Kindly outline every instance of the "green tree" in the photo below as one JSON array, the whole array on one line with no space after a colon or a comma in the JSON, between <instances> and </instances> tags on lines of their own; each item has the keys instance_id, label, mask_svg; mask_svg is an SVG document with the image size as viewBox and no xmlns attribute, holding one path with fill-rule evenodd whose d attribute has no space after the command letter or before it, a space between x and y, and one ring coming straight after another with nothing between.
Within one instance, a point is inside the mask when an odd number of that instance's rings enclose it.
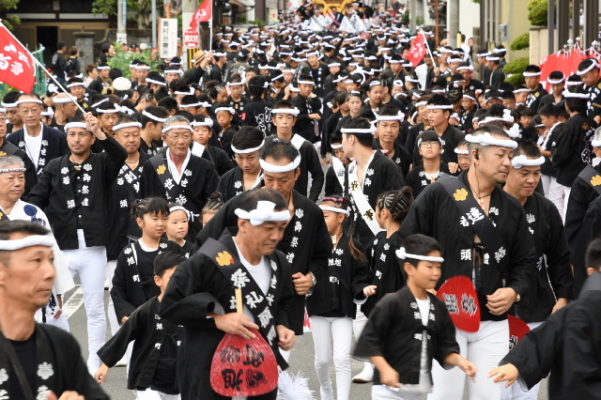
<instances>
[{"instance_id":1,"label":"green tree","mask_svg":"<svg viewBox=\"0 0 601 400\"><path fill-rule=\"evenodd\" d=\"M527 32L515 38L512 42L510 46L511 50L515 51L525 49L529 47L529 39L530 35L529 32Z\"/></svg>"},{"instance_id":2,"label":"green tree","mask_svg":"<svg viewBox=\"0 0 601 400\"><path fill-rule=\"evenodd\" d=\"M534 26L546 26L547 24L548 0L529 0L528 7L528 16L530 23Z\"/></svg>"},{"instance_id":3,"label":"green tree","mask_svg":"<svg viewBox=\"0 0 601 400\"><path fill-rule=\"evenodd\" d=\"M20 23L20 18L17 16L6 17L7 12L14 10L18 7L20 0L0 0L0 18L2 18L2 22L9 30L13 30L15 26Z\"/></svg>"},{"instance_id":4,"label":"green tree","mask_svg":"<svg viewBox=\"0 0 601 400\"><path fill-rule=\"evenodd\" d=\"M524 84L524 80L523 73L529 62L529 58L519 58L506 64L503 70L507 76L506 80L514 84L516 87Z\"/></svg>"}]
</instances>

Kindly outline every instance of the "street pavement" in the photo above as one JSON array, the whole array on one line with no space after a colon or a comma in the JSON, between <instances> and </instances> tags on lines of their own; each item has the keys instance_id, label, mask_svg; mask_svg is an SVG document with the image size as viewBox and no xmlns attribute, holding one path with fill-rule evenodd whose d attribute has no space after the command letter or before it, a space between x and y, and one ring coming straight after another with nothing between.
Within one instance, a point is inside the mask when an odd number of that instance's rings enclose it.
<instances>
[{"instance_id":1,"label":"street pavement","mask_svg":"<svg viewBox=\"0 0 601 400\"><path fill-rule=\"evenodd\" d=\"M310 331L297 339L297 343L291 355L289 372L293 374L301 374L309 380L309 388L313 391L315 399L319 399L319 389L313 363L313 344ZM85 309L81 303L80 292L75 290L67 294L66 299L71 308L68 312L73 313L69 319L71 330L80 344L84 361L87 357L87 350ZM135 396L127 388L126 367L117 367L110 370L107 382L103 387L113 400L135 400ZM352 384L350 400L368 400L370 396L370 384ZM352 366L353 375L359 372L363 364L353 359ZM546 381L544 382L538 400L548 399ZM105 304L108 304L108 291L105 291ZM110 337L107 326L107 339ZM336 379L332 376L333 383ZM464 399L468 399L467 394ZM332 366L332 375L334 371Z\"/></svg>"}]
</instances>

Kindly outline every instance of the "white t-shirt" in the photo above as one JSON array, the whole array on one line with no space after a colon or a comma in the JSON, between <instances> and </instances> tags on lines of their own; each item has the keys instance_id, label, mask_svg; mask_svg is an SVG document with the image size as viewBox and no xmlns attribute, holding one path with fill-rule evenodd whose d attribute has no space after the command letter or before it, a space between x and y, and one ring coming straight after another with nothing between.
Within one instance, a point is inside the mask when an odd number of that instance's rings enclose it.
<instances>
[{"instance_id":1,"label":"white t-shirt","mask_svg":"<svg viewBox=\"0 0 601 400\"><path fill-rule=\"evenodd\" d=\"M416 299L419 309L421 317L422 323L425 326L427 326L429 313L430 300L429 298L425 300L417 299Z\"/></svg>"},{"instance_id":2,"label":"white t-shirt","mask_svg":"<svg viewBox=\"0 0 601 400\"><path fill-rule=\"evenodd\" d=\"M255 295L260 296L264 296L268 291L272 275L272 271L267 259L263 256L260 262L255 265L251 264L242 254L235 240L234 241L240 260L257 284L262 292ZM244 314L256 323L255 319L245 304L244 308ZM249 299L243 299L244 304L248 303ZM252 296L252 292L251 294L246 294L246 296Z\"/></svg>"},{"instance_id":3,"label":"white t-shirt","mask_svg":"<svg viewBox=\"0 0 601 400\"><path fill-rule=\"evenodd\" d=\"M29 135L25 126L23 127L24 131L24 139L26 152L32 161L32 162L37 168L40 155L41 146L43 134L43 124L40 133L36 136L31 136Z\"/></svg>"}]
</instances>

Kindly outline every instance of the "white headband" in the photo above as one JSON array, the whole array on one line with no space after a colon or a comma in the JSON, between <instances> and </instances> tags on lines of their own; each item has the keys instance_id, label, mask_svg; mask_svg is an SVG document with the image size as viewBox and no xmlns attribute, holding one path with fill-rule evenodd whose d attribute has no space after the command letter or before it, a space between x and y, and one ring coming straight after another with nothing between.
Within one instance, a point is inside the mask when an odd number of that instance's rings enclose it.
<instances>
[{"instance_id":1,"label":"white headband","mask_svg":"<svg viewBox=\"0 0 601 400\"><path fill-rule=\"evenodd\" d=\"M566 98L588 99L589 99L589 94L587 93L580 93L572 92L565 90L562 93L562 95Z\"/></svg>"},{"instance_id":2,"label":"white headband","mask_svg":"<svg viewBox=\"0 0 601 400\"><path fill-rule=\"evenodd\" d=\"M115 132L121 129L133 127L142 128L142 124L136 121L132 122L127 122L115 125L114 127L113 125L112 131Z\"/></svg>"},{"instance_id":3,"label":"white headband","mask_svg":"<svg viewBox=\"0 0 601 400\"><path fill-rule=\"evenodd\" d=\"M523 76L526 77L536 77L541 75L541 72L523 72Z\"/></svg>"},{"instance_id":4,"label":"white headband","mask_svg":"<svg viewBox=\"0 0 601 400\"><path fill-rule=\"evenodd\" d=\"M593 69L598 67L598 63L593 59L593 61L591 65L585 69L581 71L579 70L577 71L577 75L581 76L589 72Z\"/></svg>"},{"instance_id":5,"label":"white headband","mask_svg":"<svg viewBox=\"0 0 601 400\"><path fill-rule=\"evenodd\" d=\"M567 82L566 80L566 85L569 86L579 86L583 85L583 82L581 81L572 81L568 80Z\"/></svg>"},{"instance_id":6,"label":"white headband","mask_svg":"<svg viewBox=\"0 0 601 400\"><path fill-rule=\"evenodd\" d=\"M346 128L342 128L341 127L340 132L346 134L371 134L373 135L376 131L374 127L369 128L363 129L356 128L352 129Z\"/></svg>"},{"instance_id":7,"label":"white headband","mask_svg":"<svg viewBox=\"0 0 601 400\"><path fill-rule=\"evenodd\" d=\"M467 155L469 154L469 150L465 150L457 148L454 149L455 154L462 155Z\"/></svg>"},{"instance_id":8,"label":"white headband","mask_svg":"<svg viewBox=\"0 0 601 400\"><path fill-rule=\"evenodd\" d=\"M181 91L174 91L174 94L177 95L193 95L194 93L194 88L191 87L187 92Z\"/></svg>"},{"instance_id":9,"label":"white headband","mask_svg":"<svg viewBox=\"0 0 601 400\"><path fill-rule=\"evenodd\" d=\"M200 102L195 102L197 103L185 104L181 104L179 107L180 109L196 107L200 107L201 106Z\"/></svg>"},{"instance_id":10,"label":"white headband","mask_svg":"<svg viewBox=\"0 0 601 400\"><path fill-rule=\"evenodd\" d=\"M213 120L209 118L206 118L205 120L201 122L199 121L192 121L191 124L192 127L212 127L213 125Z\"/></svg>"},{"instance_id":11,"label":"white headband","mask_svg":"<svg viewBox=\"0 0 601 400\"><path fill-rule=\"evenodd\" d=\"M232 107L219 107L214 110L215 114L216 114L221 111L226 111L233 115L237 114L236 113L235 109Z\"/></svg>"},{"instance_id":12,"label":"white headband","mask_svg":"<svg viewBox=\"0 0 601 400\"><path fill-rule=\"evenodd\" d=\"M74 97L69 95L65 96L56 96L52 99L55 104L64 104L78 100Z\"/></svg>"},{"instance_id":13,"label":"white headband","mask_svg":"<svg viewBox=\"0 0 601 400\"><path fill-rule=\"evenodd\" d=\"M462 97L465 98L467 98L473 101L476 101L476 97L475 99L473 96L465 94L464 93Z\"/></svg>"},{"instance_id":14,"label":"white headband","mask_svg":"<svg viewBox=\"0 0 601 400\"><path fill-rule=\"evenodd\" d=\"M318 206L323 210L328 211L330 211L342 214L349 215L349 210L336 207L335 207L323 205Z\"/></svg>"},{"instance_id":15,"label":"white headband","mask_svg":"<svg viewBox=\"0 0 601 400\"><path fill-rule=\"evenodd\" d=\"M454 106L450 105L427 105L427 109L430 110L435 110L439 109L446 110L452 110Z\"/></svg>"},{"instance_id":16,"label":"white headband","mask_svg":"<svg viewBox=\"0 0 601 400\"><path fill-rule=\"evenodd\" d=\"M231 148L234 153L241 154L247 154L255 152L259 150L264 146L265 142L264 138L261 143L258 146L246 149L240 149L236 148L233 144L231 144Z\"/></svg>"},{"instance_id":17,"label":"white headband","mask_svg":"<svg viewBox=\"0 0 601 400\"><path fill-rule=\"evenodd\" d=\"M161 118L145 110L143 110L141 114L152 120L156 122L163 122L163 123L168 119L166 118Z\"/></svg>"},{"instance_id":18,"label":"white headband","mask_svg":"<svg viewBox=\"0 0 601 400\"><path fill-rule=\"evenodd\" d=\"M185 129L191 132L193 131L190 125L178 124L176 125L170 125L166 127L163 128L162 133L165 134L174 129Z\"/></svg>"},{"instance_id":19,"label":"white headband","mask_svg":"<svg viewBox=\"0 0 601 400\"><path fill-rule=\"evenodd\" d=\"M300 80L296 82L300 85L301 84L303 84L311 85L315 86L315 83L312 81L302 80Z\"/></svg>"},{"instance_id":20,"label":"white headband","mask_svg":"<svg viewBox=\"0 0 601 400\"><path fill-rule=\"evenodd\" d=\"M292 115L296 117L301 112L296 108L275 108L277 109L272 109L271 114L288 114Z\"/></svg>"},{"instance_id":21,"label":"white headband","mask_svg":"<svg viewBox=\"0 0 601 400\"><path fill-rule=\"evenodd\" d=\"M4 173L17 172L26 172L27 169L25 168L7 168L3 169L0 169L0 174Z\"/></svg>"},{"instance_id":22,"label":"white headband","mask_svg":"<svg viewBox=\"0 0 601 400\"><path fill-rule=\"evenodd\" d=\"M67 83L66 88L70 88L80 86L84 86L86 85L82 82L74 82L69 84L68 85Z\"/></svg>"},{"instance_id":23,"label":"white headband","mask_svg":"<svg viewBox=\"0 0 601 400\"><path fill-rule=\"evenodd\" d=\"M238 82L227 82L227 85L230 86L241 86L246 84L245 80Z\"/></svg>"},{"instance_id":24,"label":"white headband","mask_svg":"<svg viewBox=\"0 0 601 400\"><path fill-rule=\"evenodd\" d=\"M41 100L37 99L22 99L24 100L19 100L14 103L15 106L17 106L24 103L30 103L43 104L43 102Z\"/></svg>"},{"instance_id":25,"label":"white headband","mask_svg":"<svg viewBox=\"0 0 601 400\"><path fill-rule=\"evenodd\" d=\"M523 167L524 166L539 166L545 163L545 158L542 156L536 159L530 159L525 155L522 154L517 156L513 157L512 161L512 165L513 167L518 169Z\"/></svg>"},{"instance_id":26,"label":"white headband","mask_svg":"<svg viewBox=\"0 0 601 400\"><path fill-rule=\"evenodd\" d=\"M280 222L289 221L291 216L289 210L274 211L276 204L270 201L261 200L257 202L257 206L255 209L248 211L238 208L234 210L235 215L242 219L246 219L250 221L251 225L256 226L262 225L266 222Z\"/></svg>"},{"instance_id":27,"label":"white headband","mask_svg":"<svg viewBox=\"0 0 601 400\"><path fill-rule=\"evenodd\" d=\"M403 113L399 111L396 115L380 115L376 114L376 120L377 122L384 121L403 121L405 117Z\"/></svg>"},{"instance_id":28,"label":"white headband","mask_svg":"<svg viewBox=\"0 0 601 400\"><path fill-rule=\"evenodd\" d=\"M135 65L133 68L137 70L150 70L150 66L146 65Z\"/></svg>"},{"instance_id":29,"label":"white headband","mask_svg":"<svg viewBox=\"0 0 601 400\"><path fill-rule=\"evenodd\" d=\"M166 83L161 81L155 80L150 78L146 78L146 81L152 84L155 84L161 86L166 86Z\"/></svg>"},{"instance_id":30,"label":"white headband","mask_svg":"<svg viewBox=\"0 0 601 400\"><path fill-rule=\"evenodd\" d=\"M440 263L444 262L444 258L440 257L435 257L419 255L415 254L407 253L405 247L401 247L395 252L397 257L404 260L409 259L414 259L423 261L440 262Z\"/></svg>"},{"instance_id":31,"label":"white headband","mask_svg":"<svg viewBox=\"0 0 601 400\"><path fill-rule=\"evenodd\" d=\"M192 219L191 218L190 212L185 208L183 206L178 205L170 207L169 212L170 213L172 213L176 211L184 211L187 216L188 220Z\"/></svg>"},{"instance_id":32,"label":"white headband","mask_svg":"<svg viewBox=\"0 0 601 400\"><path fill-rule=\"evenodd\" d=\"M415 106L416 108L427 105L427 101L422 101L415 103Z\"/></svg>"},{"instance_id":33,"label":"white headband","mask_svg":"<svg viewBox=\"0 0 601 400\"><path fill-rule=\"evenodd\" d=\"M104 103L109 101L109 98L105 98L91 105L91 108L95 108L100 105Z\"/></svg>"},{"instance_id":34,"label":"white headband","mask_svg":"<svg viewBox=\"0 0 601 400\"><path fill-rule=\"evenodd\" d=\"M282 165L282 166L269 163L263 159L259 159L260 165L264 172L277 173L284 173L292 171L296 169L300 165L301 157L299 154L293 161L286 165Z\"/></svg>"},{"instance_id":35,"label":"white headband","mask_svg":"<svg viewBox=\"0 0 601 400\"><path fill-rule=\"evenodd\" d=\"M168 69L163 72L166 74L176 74L183 75L183 70L179 69Z\"/></svg>"},{"instance_id":36,"label":"white headband","mask_svg":"<svg viewBox=\"0 0 601 400\"><path fill-rule=\"evenodd\" d=\"M563 78L555 80L553 79L547 79L547 82L552 85L557 84L563 83L565 81L565 77L563 77Z\"/></svg>"},{"instance_id":37,"label":"white headband","mask_svg":"<svg viewBox=\"0 0 601 400\"><path fill-rule=\"evenodd\" d=\"M343 146L342 144L336 145L332 144L330 145L331 149L336 150L342 148Z\"/></svg>"},{"instance_id":38,"label":"white headband","mask_svg":"<svg viewBox=\"0 0 601 400\"><path fill-rule=\"evenodd\" d=\"M110 66L106 65L104 66L97 66L97 70L110 70Z\"/></svg>"},{"instance_id":39,"label":"white headband","mask_svg":"<svg viewBox=\"0 0 601 400\"><path fill-rule=\"evenodd\" d=\"M482 134L476 135L468 134L465 136L465 140L470 143L474 144L478 144L484 146L497 146L509 148L513 149L517 148L517 144L514 140L506 139L498 139L491 136L490 133L487 132Z\"/></svg>"},{"instance_id":40,"label":"white headband","mask_svg":"<svg viewBox=\"0 0 601 400\"><path fill-rule=\"evenodd\" d=\"M1 105L6 108L15 108L16 106L16 104L15 103L11 103L1 102Z\"/></svg>"},{"instance_id":41,"label":"white headband","mask_svg":"<svg viewBox=\"0 0 601 400\"><path fill-rule=\"evenodd\" d=\"M114 105L112 106L116 108L109 109L96 109L96 112L103 114L117 113L121 112L121 108L117 108L116 109L117 105Z\"/></svg>"},{"instance_id":42,"label":"white headband","mask_svg":"<svg viewBox=\"0 0 601 400\"><path fill-rule=\"evenodd\" d=\"M87 123L83 122L70 122L65 125L64 126L64 130L66 133L69 129L74 128L80 128L88 130L88 126Z\"/></svg>"},{"instance_id":43,"label":"white headband","mask_svg":"<svg viewBox=\"0 0 601 400\"><path fill-rule=\"evenodd\" d=\"M7 251L13 251L22 249L27 247L36 246L41 246L54 247L56 243L55 239L49 235L31 235L20 239L12 240L0 240L0 250Z\"/></svg>"}]
</instances>

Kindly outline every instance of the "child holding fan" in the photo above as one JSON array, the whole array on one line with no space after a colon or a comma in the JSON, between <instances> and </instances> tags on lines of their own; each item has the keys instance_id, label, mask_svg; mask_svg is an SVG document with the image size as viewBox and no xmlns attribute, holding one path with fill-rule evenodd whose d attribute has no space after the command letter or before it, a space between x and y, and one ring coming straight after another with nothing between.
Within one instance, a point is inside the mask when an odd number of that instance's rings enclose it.
<instances>
[{"instance_id":1,"label":"child holding fan","mask_svg":"<svg viewBox=\"0 0 601 400\"><path fill-rule=\"evenodd\" d=\"M469 376L474 378L477 371L476 366L459 354L459 346L455 339L455 328L444 302L428 291L434 289L441 276L441 265L443 261L441 247L435 239L421 234L415 234L406 238L403 246L396 251L397 257L401 260L403 271L407 278L407 286L395 292L387 294L376 304L360 337L354 352L355 357L368 358L375 364L377 370L372 389L372 400L425 400L432 388L431 367L434 358L445 368L455 366L459 367Z\"/></svg>"},{"instance_id":2,"label":"child holding fan","mask_svg":"<svg viewBox=\"0 0 601 400\"><path fill-rule=\"evenodd\" d=\"M353 335L352 321L356 314L356 303L364 302L366 297L374 293L375 286L369 285L369 272L365 255L356 247L351 233L345 233L343 228L349 213L349 205L345 198L338 196L324 197L320 205L323 212L328 231L332 238L333 246L328 262L328 268L322 275L316 276L317 283L307 301L307 309L310 316L315 352L315 367L320 386L320 399L325 400L348 400L350 395L351 381L351 347ZM331 383L329 367L333 360L336 372L336 398Z\"/></svg>"}]
</instances>

